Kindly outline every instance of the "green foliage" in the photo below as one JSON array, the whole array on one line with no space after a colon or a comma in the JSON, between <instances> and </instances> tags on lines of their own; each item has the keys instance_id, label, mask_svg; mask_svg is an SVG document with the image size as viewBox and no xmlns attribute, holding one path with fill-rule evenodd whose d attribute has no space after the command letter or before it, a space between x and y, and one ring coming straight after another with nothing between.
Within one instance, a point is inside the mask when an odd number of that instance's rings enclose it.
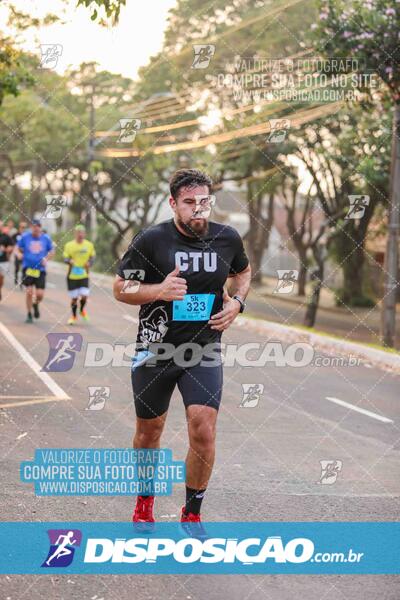
<instances>
[{"instance_id":1,"label":"green foliage","mask_svg":"<svg viewBox=\"0 0 400 600\"><path fill-rule=\"evenodd\" d=\"M4 98L8 95L18 96L23 88L32 85L34 81L27 59L28 55L19 50L6 38L0 33L0 106L3 102Z\"/></svg>"},{"instance_id":2,"label":"green foliage","mask_svg":"<svg viewBox=\"0 0 400 600\"><path fill-rule=\"evenodd\" d=\"M376 306L376 302L370 295L364 294L358 296L356 295L352 295L351 299L345 301L346 294L346 290L343 288L337 288L335 291L335 302L336 306L341 307L348 306L358 308L372 308Z\"/></svg>"},{"instance_id":3,"label":"green foliage","mask_svg":"<svg viewBox=\"0 0 400 600\"><path fill-rule=\"evenodd\" d=\"M96 259L93 268L94 271L103 272L113 275L115 273L117 265L112 253L110 242L116 235L116 231L114 227L102 218L98 218L98 226L96 232L96 238L94 242L96 253Z\"/></svg>"},{"instance_id":4,"label":"green foliage","mask_svg":"<svg viewBox=\"0 0 400 600\"><path fill-rule=\"evenodd\" d=\"M320 10L317 24L315 28L318 46L326 56L337 57L350 57L359 61L361 71L365 72L370 70L376 73L388 87L395 102L400 102L400 49L399 42L400 20L400 4L395 0L319 0L318 5Z\"/></svg>"},{"instance_id":5,"label":"green foliage","mask_svg":"<svg viewBox=\"0 0 400 600\"><path fill-rule=\"evenodd\" d=\"M85 6L91 10L91 21L97 21L101 26L106 26L111 22L112 25L118 24L121 8L126 5L126 0L78 0L77 6Z\"/></svg>"}]
</instances>

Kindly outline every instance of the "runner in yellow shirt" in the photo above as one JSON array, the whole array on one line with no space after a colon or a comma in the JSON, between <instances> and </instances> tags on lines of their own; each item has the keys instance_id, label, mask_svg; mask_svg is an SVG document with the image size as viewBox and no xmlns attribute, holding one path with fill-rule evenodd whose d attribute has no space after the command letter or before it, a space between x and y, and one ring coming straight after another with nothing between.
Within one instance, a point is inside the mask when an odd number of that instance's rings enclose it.
<instances>
[{"instance_id":1,"label":"runner in yellow shirt","mask_svg":"<svg viewBox=\"0 0 400 600\"><path fill-rule=\"evenodd\" d=\"M78 224L75 228L75 239L66 243L64 247L64 260L69 266L67 277L67 282L68 292L71 299L71 305L72 315L68 321L68 324L72 325L76 324L77 320L78 299L80 302L80 315L86 322L88 318L87 312L85 307L89 293L89 269L93 263L95 256L94 244L85 238L86 233L84 225Z\"/></svg>"}]
</instances>

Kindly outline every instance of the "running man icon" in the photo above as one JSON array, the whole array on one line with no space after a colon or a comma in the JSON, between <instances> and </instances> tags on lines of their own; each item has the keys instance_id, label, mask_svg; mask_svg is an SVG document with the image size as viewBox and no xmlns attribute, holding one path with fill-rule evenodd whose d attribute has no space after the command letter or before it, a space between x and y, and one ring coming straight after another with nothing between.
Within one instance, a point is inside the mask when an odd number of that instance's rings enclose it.
<instances>
[{"instance_id":1,"label":"running man icon","mask_svg":"<svg viewBox=\"0 0 400 600\"><path fill-rule=\"evenodd\" d=\"M57 547L54 553L50 556L46 562L49 567L51 561L56 558L60 558L64 556L72 554L72 550L66 546L75 544L77 540L73 539L74 531L69 531L67 535L60 535L56 542Z\"/></svg>"},{"instance_id":2,"label":"running man icon","mask_svg":"<svg viewBox=\"0 0 400 600\"><path fill-rule=\"evenodd\" d=\"M81 530L48 530L48 534L50 539L50 548L47 556L41 567L65 567L71 564L73 559L76 546L80 546L82 535Z\"/></svg>"},{"instance_id":3,"label":"running man icon","mask_svg":"<svg viewBox=\"0 0 400 600\"><path fill-rule=\"evenodd\" d=\"M50 372L64 372L69 370L72 368L75 358L76 352L80 351L82 346L82 338L81 334L50 333L46 336L50 346L47 360L43 368L43 371Z\"/></svg>"}]
</instances>

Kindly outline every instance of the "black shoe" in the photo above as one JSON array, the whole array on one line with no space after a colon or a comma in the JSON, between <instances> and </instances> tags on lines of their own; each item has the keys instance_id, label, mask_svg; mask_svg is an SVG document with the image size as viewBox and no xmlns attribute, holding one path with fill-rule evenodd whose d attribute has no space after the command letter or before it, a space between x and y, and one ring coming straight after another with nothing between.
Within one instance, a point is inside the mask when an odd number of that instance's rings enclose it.
<instances>
[{"instance_id":1,"label":"black shoe","mask_svg":"<svg viewBox=\"0 0 400 600\"><path fill-rule=\"evenodd\" d=\"M34 317L37 319L40 317L39 307L38 303L34 303L33 306Z\"/></svg>"},{"instance_id":2,"label":"black shoe","mask_svg":"<svg viewBox=\"0 0 400 600\"><path fill-rule=\"evenodd\" d=\"M25 321L25 323L33 323L33 319L31 314L29 312Z\"/></svg>"}]
</instances>

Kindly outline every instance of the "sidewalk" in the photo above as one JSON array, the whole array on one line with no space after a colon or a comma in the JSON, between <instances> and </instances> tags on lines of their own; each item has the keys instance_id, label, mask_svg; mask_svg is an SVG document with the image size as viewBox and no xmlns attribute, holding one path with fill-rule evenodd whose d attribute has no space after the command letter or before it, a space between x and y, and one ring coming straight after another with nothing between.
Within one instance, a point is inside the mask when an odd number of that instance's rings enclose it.
<instances>
[{"instance_id":1,"label":"sidewalk","mask_svg":"<svg viewBox=\"0 0 400 600\"><path fill-rule=\"evenodd\" d=\"M297 285L295 285L294 290L290 294L274 293L277 283L277 279L274 277L263 276L263 281L261 286L257 288L257 294L264 296L276 298L278 295L279 299L296 304L307 305L308 297L310 290L310 284L307 282L306 289L306 296L297 296ZM342 314L346 307L341 306L337 306L336 301L337 299L334 291L326 287L322 287L320 294L319 309L324 309L333 311ZM349 310L362 314L366 312L376 314L380 319L380 301L375 308L361 308L351 307ZM400 303L397 306L397 313L400 314Z\"/></svg>"},{"instance_id":2,"label":"sidewalk","mask_svg":"<svg viewBox=\"0 0 400 600\"><path fill-rule=\"evenodd\" d=\"M330 289L322 288L314 331L329 334L353 342L359 342L381 346L381 309L380 305L371 308L338 307L335 303L335 295ZM247 308L246 313L250 316L290 326L302 327L308 300L308 296L300 297L296 295L296 287L290 294L274 293L277 282L276 278L263 277L263 284L259 287L252 287L247 299ZM395 348L400 350L400 305L397 305L397 322Z\"/></svg>"}]
</instances>

